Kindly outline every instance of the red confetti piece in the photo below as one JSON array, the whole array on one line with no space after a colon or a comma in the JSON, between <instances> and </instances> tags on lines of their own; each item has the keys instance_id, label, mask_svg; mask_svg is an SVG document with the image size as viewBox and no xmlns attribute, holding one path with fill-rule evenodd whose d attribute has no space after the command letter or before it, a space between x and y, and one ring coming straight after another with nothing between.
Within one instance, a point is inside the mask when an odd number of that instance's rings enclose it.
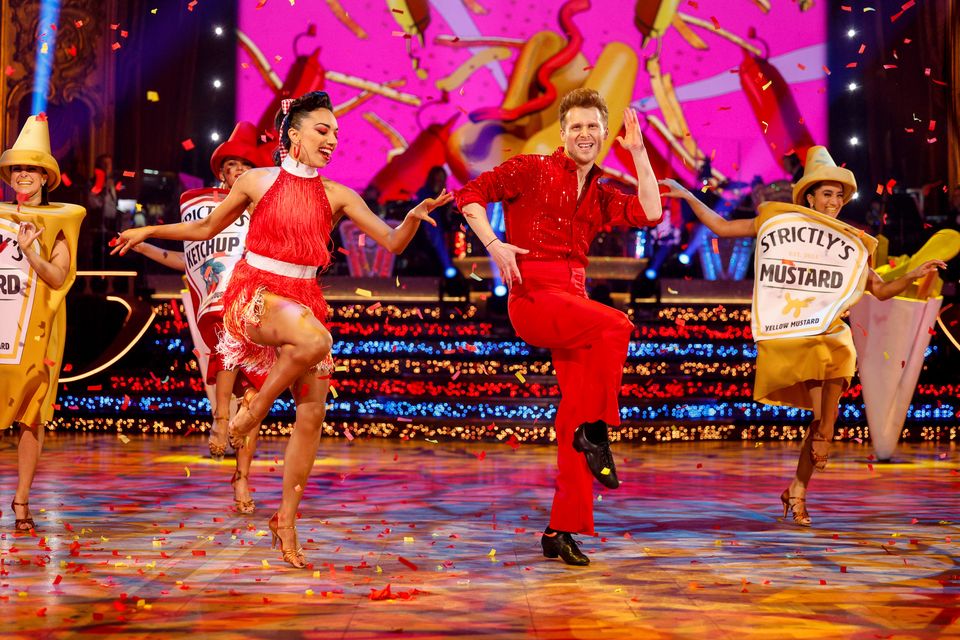
<instances>
[{"instance_id":1,"label":"red confetti piece","mask_svg":"<svg viewBox=\"0 0 960 640\"><path fill-rule=\"evenodd\" d=\"M112 50L115 51L121 48L121 44L118 42L114 42L111 46Z\"/></svg>"},{"instance_id":2,"label":"red confetti piece","mask_svg":"<svg viewBox=\"0 0 960 640\"><path fill-rule=\"evenodd\" d=\"M936 332L933 326L929 326L931 327L928 327L928 332L931 336L936 334Z\"/></svg>"},{"instance_id":3,"label":"red confetti piece","mask_svg":"<svg viewBox=\"0 0 960 640\"><path fill-rule=\"evenodd\" d=\"M400 562L409 568L414 571L418 571L418 566L401 556L397 558Z\"/></svg>"},{"instance_id":4,"label":"red confetti piece","mask_svg":"<svg viewBox=\"0 0 960 640\"><path fill-rule=\"evenodd\" d=\"M195 147L194 143L193 143L192 139L189 138L182 141L181 144L184 149L188 151L194 149Z\"/></svg>"},{"instance_id":5,"label":"red confetti piece","mask_svg":"<svg viewBox=\"0 0 960 640\"><path fill-rule=\"evenodd\" d=\"M847 567L845 566L840 566L840 572L843 573L847 573Z\"/></svg>"},{"instance_id":6,"label":"red confetti piece","mask_svg":"<svg viewBox=\"0 0 960 640\"><path fill-rule=\"evenodd\" d=\"M711 15L710 19L715 29L719 30L721 27L719 22L717 18Z\"/></svg>"},{"instance_id":7,"label":"red confetti piece","mask_svg":"<svg viewBox=\"0 0 960 640\"><path fill-rule=\"evenodd\" d=\"M122 177L127 177L132 178L136 176L136 172L132 171L123 171L122 175L124 176Z\"/></svg>"},{"instance_id":8,"label":"red confetti piece","mask_svg":"<svg viewBox=\"0 0 960 640\"><path fill-rule=\"evenodd\" d=\"M827 583L825 579L820 579L819 582L820 585L826 585Z\"/></svg>"},{"instance_id":9,"label":"red confetti piece","mask_svg":"<svg viewBox=\"0 0 960 640\"><path fill-rule=\"evenodd\" d=\"M195 556L206 556L206 551L201 549L194 549L196 550L192 550L192 555Z\"/></svg>"},{"instance_id":10,"label":"red confetti piece","mask_svg":"<svg viewBox=\"0 0 960 640\"><path fill-rule=\"evenodd\" d=\"M59 585L62 581L62 576L58 574L53 581L52 585Z\"/></svg>"},{"instance_id":11,"label":"red confetti piece","mask_svg":"<svg viewBox=\"0 0 960 640\"><path fill-rule=\"evenodd\" d=\"M56 362L48 358L44 358L43 360L43 364L48 367L54 367L56 364Z\"/></svg>"},{"instance_id":12,"label":"red confetti piece","mask_svg":"<svg viewBox=\"0 0 960 640\"><path fill-rule=\"evenodd\" d=\"M72 181L66 173L62 173L61 176L61 180L63 184L67 187L73 186L72 185Z\"/></svg>"},{"instance_id":13,"label":"red confetti piece","mask_svg":"<svg viewBox=\"0 0 960 640\"><path fill-rule=\"evenodd\" d=\"M101 391L102 389L102 385L90 385L86 387L88 391Z\"/></svg>"}]
</instances>

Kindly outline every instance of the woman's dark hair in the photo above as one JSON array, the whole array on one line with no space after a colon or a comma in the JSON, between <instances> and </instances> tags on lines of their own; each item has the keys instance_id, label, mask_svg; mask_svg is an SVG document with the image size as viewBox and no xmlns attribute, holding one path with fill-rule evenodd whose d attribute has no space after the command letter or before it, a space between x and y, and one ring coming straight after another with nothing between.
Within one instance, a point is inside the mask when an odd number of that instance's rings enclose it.
<instances>
[{"instance_id":1,"label":"woman's dark hair","mask_svg":"<svg viewBox=\"0 0 960 640\"><path fill-rule=\"evenodd\" d=\"M326 109L333 111L332 101L327 93L323 91L313 91L297 98L291 103L288 114L284 114L281 108L276 114L274 125L278 132L279 143L285 150L289 151L291 144L288 131L292 127L297 128L304 117L309 113L319 109ZM275 165L280 165L280 153L278 149L273 155Z\"/></svg>"}]
</instances>

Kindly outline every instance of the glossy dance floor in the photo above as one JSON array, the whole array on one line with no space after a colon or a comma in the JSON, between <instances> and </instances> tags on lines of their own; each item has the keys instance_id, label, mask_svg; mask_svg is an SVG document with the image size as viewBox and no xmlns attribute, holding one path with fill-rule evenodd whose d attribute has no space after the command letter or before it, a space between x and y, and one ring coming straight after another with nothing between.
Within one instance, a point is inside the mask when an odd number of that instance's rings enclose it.
<instances>
[{"instance_id":1,"label":"glossy dance floor","mask_svg":"<svg viewBox=\"0 0 960 640\"><path fill-rule=\"evenodd\" d=\"M553 449L549 446L379 441L325 439L304 503L299 532L313 570L293 570L270 549L266 523L277 503L281 466L275 460L286 440L265 441L255 472L259 508L252 518L230 512L229 465L202 458L206 445L200 437L131 437L128 443L104 435L50 435L32 500L39 537L4 534L0 540L0 635L6 638L164 637L197 632L199 638L785 638L936 638L960 634L960 480L956 447L905 445L896 465L869 464L867 446L840 445L826 474L817 474L810 506L815 526L808 530L781 522L778 496L795 463L796 444L729 442L616 447L624 487L597 494L597 538L581 539L593 562L585 569L541 558L538 540L552 492ZM1 438L0 486L5 506L14 486L12 437ZM4 506L2 527L10 531L13 515Z\"/></svg>"}]
</instances>

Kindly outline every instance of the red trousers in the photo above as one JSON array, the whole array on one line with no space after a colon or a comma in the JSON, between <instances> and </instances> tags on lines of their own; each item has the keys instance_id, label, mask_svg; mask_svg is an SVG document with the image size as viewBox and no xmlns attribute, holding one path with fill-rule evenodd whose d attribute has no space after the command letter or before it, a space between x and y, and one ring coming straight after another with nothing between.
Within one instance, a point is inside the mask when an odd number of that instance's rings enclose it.
<instances>
[{"instance_id":1,"label":"red trousers","mask_svg":"<svg viewBox=\"0 0 960 640\"><path fill-rule=\"evenodd\" d=\"M509 315L516 333L529 344L550 349L561 393L555 424L558 447L558 472L550 522L551 529L575 533L593 534L593 479L584 456L573 448L573 433L581 423L602 420L612 427L620 424L619 399L623 369L633 325L622 312L588 299L584 287L585 271L578 263L527 261L520 265L523 283L512 287L509 300Z\"/></svg>"}]
</instances>

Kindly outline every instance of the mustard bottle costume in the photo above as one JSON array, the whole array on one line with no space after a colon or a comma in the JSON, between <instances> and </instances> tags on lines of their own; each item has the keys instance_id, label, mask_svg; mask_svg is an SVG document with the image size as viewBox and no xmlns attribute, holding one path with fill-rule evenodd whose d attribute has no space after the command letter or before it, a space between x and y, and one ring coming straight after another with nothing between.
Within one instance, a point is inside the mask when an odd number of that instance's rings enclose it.
<instances>
[{"instance_id":1,"label":"mustard bottle costume","mask_svg":"<svg viewBox=\"0 0 960 640\"><path fill-rule=\"evenodd\" d=\"M856 369L856 353L850 328L840 316L861 298L866 285L871 255L876 247L876 239L845 223L801 205L806 191L817 182L832 181L844 185L844 205L856 191L856 181L851 171L837 166L824 147L816 146L809 150L804 176L793 188L793 204L770 202L761 204L755 224L757 239L752 327L758 349L754 400L767 404L812 409L813 405L806 382L840 378L847 388Z\"/></svg>"},{"instance_id":2,"label":"mustard bottle costume","mask_svg":"<svg viewBox=\"0 0 960 640\"><path fill-rule=\"evenodd\" d=\"M45 206L20 206L8 202L0 204L0 429L5 429L17 422L35 426L52 419L64 349L66 310L64 300L76 277L77 245L80 224L86 213L84 207L56 202ZM59 166L50 153L48 125L45 119L31 116L25 124L15 144L0 156L0 177L9 183L13 165L40 166L47 174L49 192L56 188L61 180ZM60 287L54 288L42 280L29 264L24 253L32 250L48 260L57 238L62 233L69 247L71 259L68 275ZM43 231L32 247L21 247L17 242L18 227L23 221L32 223Z\"/></svg>"}]
</instances>

